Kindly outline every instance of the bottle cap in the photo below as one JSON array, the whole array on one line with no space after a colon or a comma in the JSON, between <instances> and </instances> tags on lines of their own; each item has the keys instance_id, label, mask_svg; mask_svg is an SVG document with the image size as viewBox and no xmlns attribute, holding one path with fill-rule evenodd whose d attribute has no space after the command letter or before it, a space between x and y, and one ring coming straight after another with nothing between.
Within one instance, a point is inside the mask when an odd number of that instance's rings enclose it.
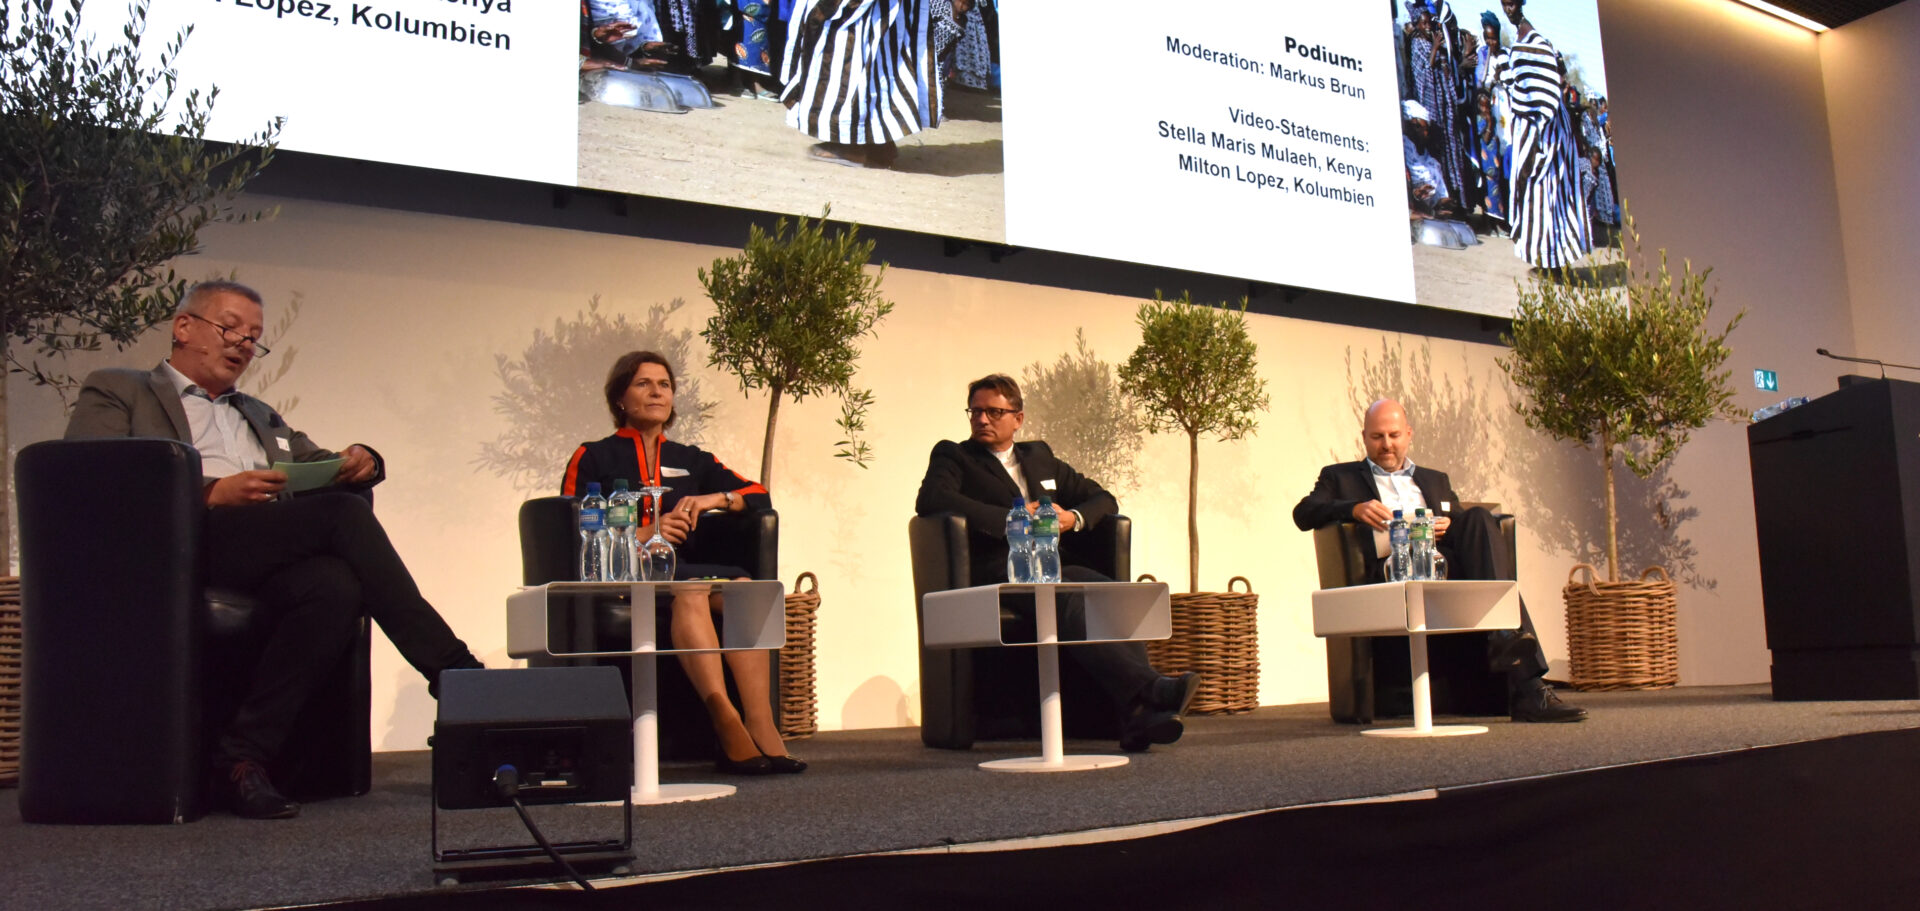
<instances>
[{"instance_id":1,"label":"bottle cap","mask_svg":"<svg viewBox=\"0 0 1920 911\"><path fill-rule=\"evenodd\" d=\"M1012 507L1016 509L1025 509L1025 503L1024 499L1021 495L1015 494L1012 499Z\"/></svg>"},{"instance_id":2,"label":"bottle cap","mask_svg":"<svg viewBox=\"0 0 1920 911\"><path fill-rule=\"evenodd\" d=\"M597 482L589 482L587 485L587 496L598 496L601 492L601 485Z\"/></svg>"},{"instance_id":3,"label":"bottle cap","mask_svg":"<svg viewBox=\"0 0 1920 911\"><path fill-rule=\"evenodd\" d=\"M615 491L626 490L629 488L629 483L627 479L623 478L616 478L613 482Z\"/></svg>"},{"instance_id":4,"label":"bottle cap","mask_svg":"<svg viewBox=\"0 0 1920 911\"><path fill-rule=\"evenodd\" d=\"M1043 506L1050 505L1052 501L1050 495L1042 494L1039 498L1039 503Z\"/></svg>"},{"instance_id":5,"label":"bottle cap","mask_svg":"<svg viewBox=\"0 0 1920 911\"><path fill-rule=\"evenodd\" d=\"M1425 507L1415 509L1415 516L1418 517L1427 516L1428 511Z\"/></svg>"},{"instance_id":6,"label":"bottle cap","mask_svg":"<svg viewBox=\"0 0 1920 911\"><path fill-rule=\"evenodd\" d=\"M1403 511L1397 509L1393 511L1393 518L1398 519L1403 517Z\"/></svg>"}]
</instances>

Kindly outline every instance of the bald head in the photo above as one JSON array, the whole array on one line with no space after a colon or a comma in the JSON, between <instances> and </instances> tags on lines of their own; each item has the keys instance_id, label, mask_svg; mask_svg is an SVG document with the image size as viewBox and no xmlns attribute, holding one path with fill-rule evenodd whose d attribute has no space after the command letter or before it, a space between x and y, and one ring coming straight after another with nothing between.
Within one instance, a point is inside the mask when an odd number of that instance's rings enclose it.
<instances>
[{"instance_id":1,"label":"bald head","mask_svg":"<svg viewBox=\"0 0 1920 911\"><path fill-rule=\"evenodd\" d=\"M1396 401L1383 398L1372 403L1366 410L1362 429L1363 441L1369 459L1386 471L1397 471L1404 468L1413 433L1404 408Z\"/></svg>"}]
</instances>

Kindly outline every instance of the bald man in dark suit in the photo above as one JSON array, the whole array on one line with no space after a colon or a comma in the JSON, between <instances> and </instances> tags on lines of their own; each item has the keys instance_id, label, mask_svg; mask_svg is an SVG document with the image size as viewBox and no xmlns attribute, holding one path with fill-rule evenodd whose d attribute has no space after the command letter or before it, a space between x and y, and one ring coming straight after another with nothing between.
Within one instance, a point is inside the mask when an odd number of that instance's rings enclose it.
<instances>
[{"instance_id":1,"label":"bald man in dark suit","mask_svg":"<svg viewBox=\"0 0 1920 911\"><path fill-rule=\"evenodd\" d=\"M1313 489L1292 511L1296 526L1304 531L1352 521L1374 529L1376 547L1365 554L1369 581L1384 581L1385 533L1396 509L1410 519L1415 507L1434 511L1437 549L1447 558L1448 576L1454 579L1517 579L1496 518L1485 508L1462 509L1446 473L1414 464L1408 456L1414 431L1401 404L1385 398L1368 407L1362 428L1367 459L1323 467ZM1583 709L1564 704L1544 678L1548 665L1523 602L1520 629L1496 635L1496 646L1489 658L1490 673L1505 673L1512 719L1524 722L1578 722L1587 716Z\"/></svg>"}]
</instances>

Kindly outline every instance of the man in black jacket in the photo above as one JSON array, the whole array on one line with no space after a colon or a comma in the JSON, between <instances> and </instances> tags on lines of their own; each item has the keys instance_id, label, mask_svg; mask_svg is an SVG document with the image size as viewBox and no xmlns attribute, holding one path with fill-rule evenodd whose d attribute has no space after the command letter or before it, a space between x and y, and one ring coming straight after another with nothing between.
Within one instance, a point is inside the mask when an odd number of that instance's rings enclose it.
<instances>
[{"instance_id":1,"label":"man in black jacket","mask_svg":"<svg viewBox=\"0 0 1920 911\"><path fill-rule=\"evenodd\" d=\"M1022 397L1016 381L998 373L972 382L968 390L969 439L959 442L943 441L935 445L915 503L917 515L956 513L967 518L972 585L1006 583L1008 546L1005 533L1008 511L1015 496L1024 498L1031 512L1043 494L1055 501L1063 535L1090 528L1117 512L1117 500L1098 484L1055 457L1046 442L1012 442L1024 419ZM1141 643L1077 644L1064 651L1104 687L1124 714L1120 748L1135 752L1176 741L1184 731L1180 717L1199 686L1199 674L1164 677L1151 667ZM1084 604L1075 596L1059 602L1061 639L1084 637ZM1086 567L1064 566L1061 575L1066 582L1114 581ZM1030 612L1032 599L1021 599Z\"/></svg>"},{"instance_id":2,"label":"man in black jacket","mask_svg":"<svg viewBox=\"0 0 1920 911\"><path fill-rule=\"evenodd\" d=\"M1484 508L1462 509L1446 473L1414 465L1408 455L1414 432L1401 404L1384 398L1368 407L1362 428L1367 459L1323 467L1313 489L1293 510L1294 523L1304 531L1352 521L1374 529L1375 547L1365 554L1369 581L1384 581L1383 559L1386 554L1386 531L1396 509L1411 519L1414 508L1428 508L1433 514L1438 549L1446 557L1449 579L1517 579L1495 516ZM1584 720L1585 710L1562 703L1544 678L1548 666L1523 601L1520 630L1496 635L1489 670L1506 674L1512 719L1529 722L1568 722Z\"/></svg>"}]
</instances>

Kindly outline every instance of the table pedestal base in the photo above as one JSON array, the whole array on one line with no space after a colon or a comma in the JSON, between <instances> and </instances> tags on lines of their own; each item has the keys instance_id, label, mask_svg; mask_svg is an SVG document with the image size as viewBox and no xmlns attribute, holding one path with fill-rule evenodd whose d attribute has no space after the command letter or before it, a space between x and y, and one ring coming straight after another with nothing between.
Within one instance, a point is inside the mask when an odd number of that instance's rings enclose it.
<instances>
[{"instance_id":1,"label":"table pedestal base","mask_svg":"<svg viewBox=\"0 0 1920 911\"><path fill-rule=\"evenodd\" d=\"M1118 755L1076 754L1063 756L1057 761L1050 762L1042 756L1006 759L983 762L978 765L981 769L998 772L1043 773L1084 771L1125 765L1130 761L1128 757Z\"/></svg>"},{"instance_id":2,"label":"table pedestal base","mask_svg":"<svg viewBox=\"0 0 1920 911\"><path fill-rule=\"evenodd\" d=\"M656 790L649 793L636 786L631 793L631 801L636 805L650 805L713 799L733 795L737 789L734 785L711 783L676 783L658 785Z\"/></svg>"},{"instance_id":3,"label":"table pedestal base","mask_svg":"<svg viewBox=\"0 0 1920 911\"><path fill-rule=\"evenodd\" d=\"M1478 725L1437 725L1424 728L1412 727L1371 728L1360 732L1365 736L1389 738L1412 738L1472 735L1486 733L1489 728Z\"/></svg>"}]
</instances>

